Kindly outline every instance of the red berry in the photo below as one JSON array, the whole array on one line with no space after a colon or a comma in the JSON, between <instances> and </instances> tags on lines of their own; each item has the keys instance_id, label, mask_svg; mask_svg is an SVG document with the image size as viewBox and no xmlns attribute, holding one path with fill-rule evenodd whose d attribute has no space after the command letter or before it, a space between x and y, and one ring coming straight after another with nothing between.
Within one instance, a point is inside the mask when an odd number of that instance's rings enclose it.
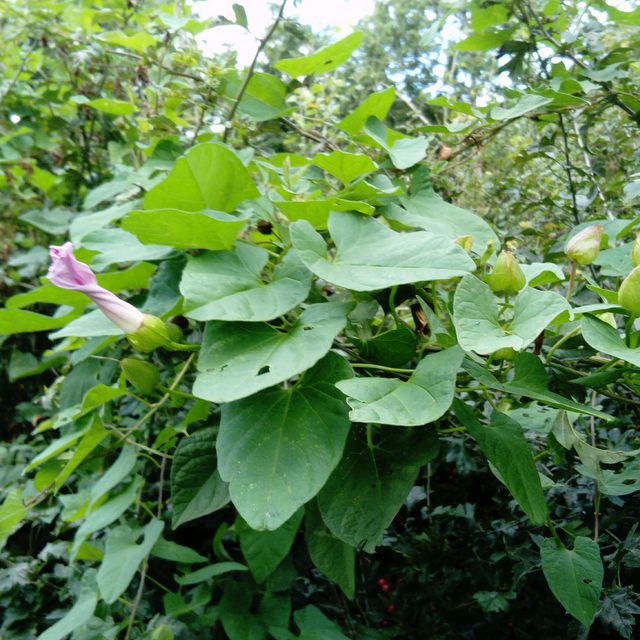
<instances>
[{"instance_id":1,"label":"red berry","mask_svg":"<svg viewBox=\"0 0 640 640\"><path fill-rule=\"evenodd\" d=\"M383 578L379 578L377 581L378 586L384 586L382 585L386 584L386 580Z\"/></svg>"},{"instance_id":2,"label":"red berry","mask_svg":"<svg viewBox=\"0 0 640 640\"><path fill-rule=\"evenodd\" d=\"M383 619L381 622L381 626L386 627L384 626L388 626L389 622L387 619Z\"/></svg>"},{"instance_id":3,"label":"red berry","mask_svg":"<svg viewBox=\"0 0 640 640\"><path fill-rule=\"evenodd\" d=\"M396 609L396 605L392 603L387 606L386 610L388 614L392 614L394 613Z\"/></svg>"},{"instance_id":4,"label":"red berry","mask_svg":"<svg viewBox=\"0 0 640 640\"><path fill-rule=\"evenodd\" d=\"M380 586L380 590L384 593L388 593L390 589L389 584L385 583L381 585Z\"/></svg>"}]
</instances>

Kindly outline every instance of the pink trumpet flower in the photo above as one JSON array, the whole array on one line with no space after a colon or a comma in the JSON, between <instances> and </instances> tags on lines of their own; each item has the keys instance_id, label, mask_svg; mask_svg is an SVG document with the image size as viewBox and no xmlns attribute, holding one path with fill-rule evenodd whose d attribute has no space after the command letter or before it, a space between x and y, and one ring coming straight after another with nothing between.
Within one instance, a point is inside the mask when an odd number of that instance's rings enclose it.
<instances>
[{"instance_id":1,"label":"pink trumpet flower","mask_svg":"<svg viewBox=\"0 0 640 640\"><path fill-rule=\"evenodd\" d=\"M151 351L156 348L168 344L171 340L165 323L157 317L143 313L135 307L99 285L95 276L89 266L75 259L72 242L67 242L61 246L50 246L50 256L52 260L47 276L52 283L60 288L79 291L87 295L112 322L124 331L132 345L141 351Z\"/></svg>"}]
</instances>

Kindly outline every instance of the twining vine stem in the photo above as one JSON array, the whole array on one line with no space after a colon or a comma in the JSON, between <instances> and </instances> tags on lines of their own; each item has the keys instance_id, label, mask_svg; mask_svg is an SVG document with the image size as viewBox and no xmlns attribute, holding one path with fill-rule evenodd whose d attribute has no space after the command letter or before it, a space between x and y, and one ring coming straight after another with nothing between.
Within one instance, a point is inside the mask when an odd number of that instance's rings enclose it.
<instances>
[{"instance_id":1,"label":"twining vine stem","mask_svg":"<svg viewBox=\"0 0 640 640\"><path fill-rule=\"evenodd\" d=\"M252 61L242 84L227 117L227 121L223 135L223 141L225 143L231 130L231 124L243 96L252 77L260 54L275 31L283 15L287 0L283 0L280 6L278 13L274 22L269 30L260 42L255 55Z\"/></svg>"}]
</instances>

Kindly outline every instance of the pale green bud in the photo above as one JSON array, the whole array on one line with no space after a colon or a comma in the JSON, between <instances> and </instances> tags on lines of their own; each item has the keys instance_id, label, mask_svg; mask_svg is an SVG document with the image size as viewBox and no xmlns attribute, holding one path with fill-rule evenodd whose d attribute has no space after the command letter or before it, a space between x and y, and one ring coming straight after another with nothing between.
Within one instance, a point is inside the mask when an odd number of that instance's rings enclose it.
<instances>
[{"instance_id":1,"label":"pale green bud","mask_svg":"<svg viewBox=\"0 0 640 640\"><path fill-rule=\"evenodd\" d=\"M463 235L458 237L453 241L460 246L468 253L471 251L474 241L473 237L470 235Z\"/></svg>"},{"instance_id":2,"label":"pale green bud","mask_svg":"<svg viewBox=\"0 0 640 640\"><path fill-rule=\"evenodd\" d=\"M126 334L126 337L135 349L141 352L150 352L160 347L166 346L171 343L171 338L167 326L160 318L148 314L144 314L141 326L135 332Z\"/></svg>"},{"instance_id":3,"label":"pale green bud","mask_svg":"<svg viewBox=\"0 0 640 640\"><path fill-rule=\"evenodd\" d=\"M618 303L623 307L629 311L635 316L640 316L640 266L636 266L631 272L623 281L618 291Z\"/></svg>"},{"instance_id":4,"label":"pale green bud","mask_svg":"<svg viewBox=\"0 0 640 640\"><path fill-rule=\"evenodd\" d=\"M634 267L640 266L640 234L637 234L635 241L633 243L631 250L631 261Z\"/></svg>"},{"instance_id":5,"label":"pale green bud","mask_svg":"<svg viewBox=\"0 0 640 640\"><path fill-rule=\"evenodd\" d=\"M126 380L142 395L148 395L152 393L160 378L160 374L158 368L150 362L144 361L137 358L125 358L121 360L121 366Z\"/></svg>"},{"instance_id":6,"label":"pale green bud","mask_svg":"<svg viewBox=\"0 0 640 640\"><path fill-rule=\"evenodd\" d=\"M151 640L174 640L175 636L171 628L166 624L160 624L154 628L151 634Z\"/></svg>"},{"instance_id":7,"label":"pale green bud","mask_svg":"<svg viewBox=\"0 0 640 640\"><path fill-rule=\"evenodd\" d=\"M512 252L503 250L499 255L488 278L488 283L493 292L516 293L526 285L526 278L521 268Z\"/></svg>"},{"instance_id":8,"label":"pale green bud","mask_svg":"<svg viewBox=\"0 0 640 640\"><path fill-rule=\"evenodd\" d=\"M500 349L493 353L493 360L505 360L510 361L514 360L515 356L516 356L516 352L513 348L509 347L505 347Z\"/></svg>"},{"instance_id":9,"label":"pale green bud","mask_svg":"<svg viewBox=\"0 0 640 640\"><path fill-rule=\"evenodd\" d=\"M602 225L597 224L590 225L573 236L567 243L565 252L568 257L581 265L587 265L593 263L599 254L604 229Z\"/></svg>"}]
</instances>

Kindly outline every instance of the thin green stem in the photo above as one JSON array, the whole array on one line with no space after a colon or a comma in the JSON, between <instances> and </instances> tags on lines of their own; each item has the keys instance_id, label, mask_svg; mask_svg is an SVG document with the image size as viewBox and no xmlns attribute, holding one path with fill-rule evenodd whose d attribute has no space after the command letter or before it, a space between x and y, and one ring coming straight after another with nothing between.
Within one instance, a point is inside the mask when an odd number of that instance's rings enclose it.
<instances>
[{"instance_id":1,"label":"thin green stem","mask_svg":"<svg viewBox=\"0 0 640 640\"><path fill-rule=\"evenodd\" d=\"M414 369L405 369L390 367L369 363L351 363L351 366L355 368L370 369L377 369L394 373L405 374L410 375L414 373Z\"/></svg>"},{"instance_id":2,"label":"thin green stem","mask_svg":"<svg viewBox=\"0 0 640 640\"><path fill-rule=\"evenodd\" d=\"M547 364L557 349L558 349L568 341L580 332L581 329L579 325L566 334L561 338L552 346L547 354L546 359Z\"/></svg>"},{"instance_id":3,"label":"thin green stem","mask_svg":"<svg viewBox=\"0 0 640 640\"><path fill-rule=\"evenodd\" d=\"M567 290L566 297L567 300L570 300L573 294L575 284L577 269L577 264L575 260L572 260L571 263L570 277Z\"/></svg>"}]
</instances>

